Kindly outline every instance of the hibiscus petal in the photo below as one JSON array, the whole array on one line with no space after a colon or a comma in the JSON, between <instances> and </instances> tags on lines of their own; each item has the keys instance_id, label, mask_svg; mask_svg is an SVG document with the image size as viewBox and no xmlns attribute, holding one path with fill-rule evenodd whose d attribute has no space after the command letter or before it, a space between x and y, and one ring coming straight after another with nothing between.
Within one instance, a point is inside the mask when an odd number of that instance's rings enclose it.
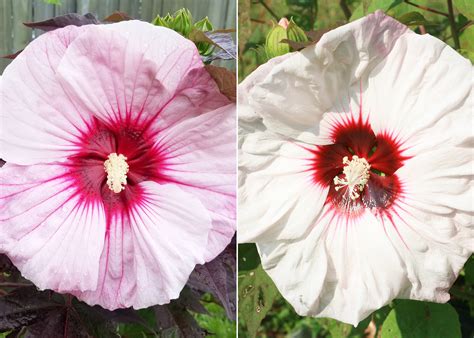
<instances>
[{"instance_id":1,"label":"hibiscus petal","mask_svg":"<svg viewBox=\"0 0 474 338\"><path fill-rule=\"evenodd\" d=\"M336 30L326 33L317 44L291 56L271 69L265 79L255 84L253 88L249 90L249 101L263 119L264 124L273 131L283 133L288 136L297 137L301 132L310 130L317 133L318 124L322 118L322 114L334 107L342 106L348 97L347 92L352 85L358 86L361 76L373 69L390 51L399 36L403 34L407 28L379 11L373 15L341 27Z\"/></svg>"},{"instance_id":2,"label":"hibiscus petal","mask_svg":"<svg viewBox=\"0 0 474 338\"><path fill-rule=\"evenodd\" d=\"M397 295L402 295L409 284L402 261L392 242L397 235L393 228L383 225L369 212L364 213L357 221L347 223L334 217L329 212L324 214L307 237L291 242L257 243L263 266L272 278L282 294L294 307L299 314L320 317L330 317L348 323L356 325L373 311L387 304Z\"/></svg>"},{"instance_id":3,"label":"hibiscus petal","mask_svg":"<svg viewBox=\"0 0 474 338\"><path fill-rule=\"evenodd\" d=\"M220 94L216 85L204 68L195 45L172 30L139 21L132 20L110 25L99 25L92 27L70 45L58 70L64 85L77 104L90 111L106 123L113 124L122 121L131 122L135 125L153 126L153 131L160 131L179 121L205 111L227 104L228 100Z\"/></svg>"},{"instance_id":4,"label":"hibiscus petal","mask_svg":"<svg viewBox=\"0 0 474 338\"><path fill-rule=\"evenodd\" d=\"M235 231L235 193L236 176L235 141L236 137L235 124L235 105L231 104L180 123L161 133L156 146L164 150L166 166L161 173L169 180L179 184L181 189L198 198L208 210L212 219L212 226L207 247L206 261L210 261L228 245Z\"/></svg>"},{"instance_id":5,"label":"hibiscus petal","mask_svg":"<svg viewBox=\"0 0 474 338\"><path fill-rule=\"evenodd\" d=\"M265 132L257 132L246 137L242 147L241 166L249 170L246 175L245 184L239 188L239 241L243 242L280 240L285 239L295 239L305 234L313 225L321 211L327 195L328 189L315 184L312 175L310 168L312 154L309 150L302 146ZM255 157L260 158L256 162Z\"/></svg>"},{"instance_id":6,"label":"hibiscus petal","mask_svg":"<svg viewBox=\"0 0 474 338\"><path fill-rule=\"evenodd\" d=\"M421 142L417 135L441 120L450 120L450 128L456 128L460 132L433 134L430 130L429 137L425 133L422 144L429 145L428 138L432 138L434 143L455 138L459 135L465 135L465 131L470 130L470 123L465 124L459 121L459 117L472 118L472 80L473 68L469 60L463 57L450 47L440 40L429 35L420 35L408 31L400 37L383 63L378 64L368 78L367 90L364 94L364 110L370 114L372 125L376 133L380 131L388 131L402 139L407 141L407 145L413 143L417 144ZM453 83L456 83L456 90L453 90ZM443 122L445 127L448 122Z\"/></svg>"},{"instance_id":7,"label":"hibiscus petal","mask_svg":"<svg viewBox=\"0 0 474 338\"><path fill-rule=\"evenodd\" d=\"M63 29L43 34L28 45L22 52L4 71L0 85L0 104L1 108L0 117L1 121L0 138L1 157L7 161L25 165L41 162L51 162L65 158L77 149L77 142L81 130L83 130L89 114L82 111L72 102L57 79L57 69L68 47L87 26L78 28L70 26Z\"/></svg>"},{"instance_id":8,"label":"hibiscus petal","mask_svg":"<svg viewBox=\"0 0 474 338\"><path fill-rule=\"evenodd\" d=\"M173 184L159 184L149 181L139 183L142 199L128 213L113 219L109 222L100 263L99 281L96 290L88 292L73 292L76 296L89 304L99 304L105 308L112 309L132 306L137 309L157 304L164 304L177 297L187 281L196 264L203 264L206 248L205 244L211 228L211 220L206 209L199 200Z\"/></svg>"},{"instance_id":9,"label":"hibiscus petal","mask_svg":"<svg viewBox=\"0 0 474 338\"><path fill-rule=\"evenodd\" d=\"M33 166L20 166L7 163L0 170L0 224L0 250L8 255L24 276L34 282L39 288L60 291L95 289L98 278L99 258L102 251L105 228L105 214L102 205L81 201L77 195L75 189L65 175L65 168L55 164L37 164Z\"/></svg>"}]
</instances>

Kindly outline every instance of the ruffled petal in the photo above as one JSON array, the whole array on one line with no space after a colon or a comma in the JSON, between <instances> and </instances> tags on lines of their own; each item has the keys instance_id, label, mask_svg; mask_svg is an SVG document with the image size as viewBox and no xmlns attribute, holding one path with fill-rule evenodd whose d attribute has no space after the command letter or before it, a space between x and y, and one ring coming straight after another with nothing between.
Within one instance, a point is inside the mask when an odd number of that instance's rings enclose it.
<instances>
[{"instance_id":1,"label":"ruffled petal","mask_svg":"<svg viewBox=\"0 0 474 338\"><path fill-rule=\"evenodd\" d=\"M449 300L449 289L474 248L472 168L472 76L472 66L452 49L433 37L418 35L380 12L326 33L317 45L296 53L269 69L267 78L258 77L246 88L248 97L243 100L247 108L242 118L241 156L240 163L244 178L240 183L241 211L240 223L247 217L250 221L242 229L240 239L256 241L263 265L284 297L293 305L299 314L333 318L356 325L370 313L398 297L441 302ZM371 140L345 140L346 151L359 153L370 162L374 170L365 188L370 191L372 183L393 180L398 184L393 201L381 208L366 204L354 214L333 211L329 201L316 216L304 214L310 207L306 189L292 169L297 160L281 162L280 169L272 173L269 169L277 169L282 157L282 140L302 140L302 135L309 132L317 139L313 144L323 140L338 145L332 132L345 115L369 123ZM281 219L281 228L260 228L261 220L279 218L283 210L295 210L300 202L305 207L295 212L293 219ZM297 231L304 221L312 225L293 238L280 235L285 231ZM279 196L291 197L284 201L293 208L279 207ZM257 181L266 171L271 177L263 184ZM260 187L268 188L267 193L247 193ZM340 164L340 154L328 162ZM272 131L279 136L268 143ZM453 90L452 83L459 83L459 90ZM270 212L258 214L259 209ZM324 154L325 159L335 154ZM326 181L331 182L332 173Z\"/></svg>"},{"instance_id":2,"label":"ruffled petal","mask_svg":"<svg viewBox=\"0 0 474 338\"><path fill-rule=\"evenodd\" d=\"M410 285L404 269L404 263L399 255L393 240L397 235L394 228L379 221L370 212L366 212L355 222L339 219L328 211L319 220L308 236L296 241L282 241L271 243L257 243L264 268L272 278L280 292L294 307L297 313L316 317L329 317L355 325L377 309L387 304L395 297L408 295L406 290Z\"/></svg>"},{"instance_id":3,"label":"ruffled petal","mask_svg":"<svg viewBox=\"0 0 474 338\"><path fill-rule=\"evenodd\" d=\"M235 148L236 140L235 105L231 104L224 107L185 121L178 124L163 133L157 141L157 147L163 149L166 166L161 172L169 181L179 184L181 189L198 198L207 209L212 219L212 226L207 247L206 261L211 260L223 250L229 243L235 233L236 158Z\"/></svg>"},{"instance_id":4,"label":"ruffled petal","mask_svg":"<svg viewBox=\"0 0 474 338\"><path fill-rule=\"evenodd\" d=\"M378 64L374 70L367 74L367 87L363 95L363 110L368 114L375 132L388 132L405 141L407 146L413 145L430 146L435 143L451 142L458 137L472 131L469 120L472 120L472 98L474 69L469 61L439 39L429 35L420 35L409 31L399 38L384 62ZM427 130L437 125L449 128L450 132L435 133ZM457 84L453 91L453 83Z\"/></svg>"},{"instance_id":5,"label":"ruffled petal","mask_svg":"<svg viewBox=\"0 0 474 338\"><path fill-rule=\"evenodd\" d=\"M373 69L388 54L399 37L408 29L404 26L379 11L374 14L341 27L336 30L326 33L315 46L306 48L273 67L265 78L254 85L249 91L249 102L263 119L265 126L276 132L283 133L288 136L297 137L304 131L311 131L318 135L318 124L321 120L324 112L332 110L339 111L349 98L347 91L353 85L359 85L359 81L363 74Z\"/></svg>"},{"instance_id":6,"label":"ruffled petal","mask_svg":"<svg viewBox=\"0 0 474 338\"><path fill-rule=\"evenodd\" d=\"M198 52L194 44L170 29L155 26L144 22L131 20L111 25L96 25L83 34L70 45L58 70L64 85L77 103L100 118L103 122L113 125L124 121L158 132L182 120L224 105L229 102L219 91L215 83L204 68Z\"/></svg>"},{"instance_id":7,"label":"ruffled petal","mask_svg":"<svg viewBox=\"0 0 474 338\"><path fill-rule=\"evenodd\" d=\"M171 299L177 298L188 279L196 264L205 263L206 246L202 243L206 243L211 227L211 220L206 209L199 200L173 184L159 184L149 181L140 183L141 199L127 214L119 215L109 222L100 259L99 276L96 290L85 292L72 292L80 299L91 305L98 304L107 309L133 307L137 309L159 304L169 303Z\"/></svg>"},{"instance_id":8,"label":"ruffled petal","mask_svg":"<svg viewBox=\"0 0 474 338\"><path fill-rule=\"evenodd\" d=\"M31 42L22 52L4 71L0 85L0 150L0 156L8 162L26 165L42 162L53 162L67 157L79 147L77 143L81 130L85 129L89 114L76 106L57 79L57 69L68 47L89 26L79 27L71 26L46 33Z\"/></svg>"},{"instance_id":9,"label":"ruffled petal","mask_svg":"<svg viewBox=\"0 0 474 338\"><path fill-rule=\"evenodd\" d=\"M247 170L245 183L239 187L239 241L244 242L281 240L285 239L292 240L304 235L313 225L321 211L327 195L328 189L315 184L310 168L311 160L311 153L305 147L266 132L257 132L247 136L241 147L242 151L239 165Z\"/></svg>"},{"instance_id":10,"label":"ruffled petal","mask_svg":"<svg viewBox=\"0 0 474 338\"><path fill-rule=\"evenodd\" d=\"M98 281L99 259L103 246L105 230L105 214L102 205L81 200L65 174L67 168L56 164L39 164L32 166L20 166L7 163L0 170L0 250L8 255L24 276L40 288L64 292L72 290L95 290Z\"/></svg>"}]
</instances>

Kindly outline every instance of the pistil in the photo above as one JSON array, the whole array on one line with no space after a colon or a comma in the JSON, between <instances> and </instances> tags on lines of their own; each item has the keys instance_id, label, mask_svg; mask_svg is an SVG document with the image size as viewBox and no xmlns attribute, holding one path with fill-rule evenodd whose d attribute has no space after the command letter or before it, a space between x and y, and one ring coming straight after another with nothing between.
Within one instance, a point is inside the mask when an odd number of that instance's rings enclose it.
<instances>
[{"instance_id":1,"label":"pistil","mask_svg":"<svg viewBox=\"0 0 474 338\"><path fill-rule=\"evenodd\" d=\"M334 177L335 190L337 191L343 188L343 187L347 187L349 195L352 200L355 200L360 197L360 192L362 192L370 177L370 165L365 158L359 158L358 156L354 155L350 161L346 155L343 159L343 164L345 165L343 170L344 178L340 178L339 176Z\"/></svg>"},{"instance_id":2,"label":"pistil","mask_svg":"<svg viewBox=\"0 0 474 338\"><path fill-rule=\"evenodd\" d=\"M115 153L110 153L107 159L104 163L104 168L107 175L107 184L110 190L111 190L115 193L119 193L125 189L125 185L127 185L127 174L129 170L129 167L126 161L128 159L124 155Z\"/></svg>"}]
</instances>

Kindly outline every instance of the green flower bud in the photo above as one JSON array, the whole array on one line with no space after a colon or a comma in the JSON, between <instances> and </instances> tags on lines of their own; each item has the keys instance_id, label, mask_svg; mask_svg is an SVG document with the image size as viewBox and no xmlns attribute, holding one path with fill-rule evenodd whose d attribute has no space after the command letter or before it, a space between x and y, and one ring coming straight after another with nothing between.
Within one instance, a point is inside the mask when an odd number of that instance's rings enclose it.
<instances>
[{"instance_id":1,"label":"green flower bud","mask_svg":"<svg viewBox=\"0 0 474 338\"><path fill-rule=\"evenodd\" d=\"M178 32L182 35L187 38L192 29L192 16L189 10L183 8L177 11L174 16L173 29Z\"/></svg>"},{"instance_id":2,"label":"green flower bud","mask_svg":"<svg viewBox=\"0 0 474 338\"><path fill-rule=\"evenodd\" d=\"M211 22L209 21L208 17L206 17L201 20L195 23L194 26L197 29L204 32L211 31L213 30L213 26Z\"/></svg>"},{"instance_id":3,"label":"green flower bud","mask_svg":"<svg viewBox=\"0 0 474 338\"><path fill-rule=\"evenodd\" d=\"M199 21L194 24L194 28L200 31L205 32L211 31L213 30L213 26L211 22L209 21L208 17L205 17L205 18ZM207 56L211 54L214 49L214 45L204 42L198 42L197 41L196 46L201 56Z\"/></svg>"},{"instance_id":4,"label":"green flower bud","mask_svg":"<svg viewBox=\"0 0 474 338\"><path fill-rule=\"evenodd\" d=\"M308 39L304 31L291 19L288 25L287 31L288 39L292 41L299 42L304 42L308 41Z\"/></svg>"},{"instance_id":5,"label":"green flower bud","mask_svg":"<svg viewBox=\"0 0 474 338\"><path fill-rule=\"evenodd\" d=\"M161 26L169 28L169 26L166 20L158 15L153 21L152 24L157 26Z\"/></svg>"},{"instance_id":6,"label":"green flower bud","mask_svg":"<svg viewBox=\"0 0 474 338\"><path fill-rule=\"evenodd\" d=\"M272 58L278 56L283 55L289 52L291 47L286 43L282 43L281 41L288 38L287 32L285 28L279 25L276 25L271 29L266 38L265 49L268 58Z\"/></svg>"}]
</instances>

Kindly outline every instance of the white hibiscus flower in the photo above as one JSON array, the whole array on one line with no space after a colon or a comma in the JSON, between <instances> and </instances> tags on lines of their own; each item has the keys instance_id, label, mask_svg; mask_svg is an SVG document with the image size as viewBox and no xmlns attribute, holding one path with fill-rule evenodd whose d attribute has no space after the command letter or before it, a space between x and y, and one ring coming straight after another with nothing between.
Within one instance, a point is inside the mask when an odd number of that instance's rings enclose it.
<instances>
[{"instance_id":1,"label":"white hibiscus flower","mask_svg":"<svg viewBox=\"0 0 474 338\"><path fill-rule=\"evenodd\" d=\"M256 70L240 86L240 186L239 237L241 242L256 242L263 266L282 294L301 315L333 318L356 325L373 311L398 298L445 302L449 299L449 289L474 248L473 207L473 136L472 117L473 110L472 67L470 62L440 40L428 35L418 35L380 11L325 34L317 45L273 59Z\"/></svg>"}]
</instances>

